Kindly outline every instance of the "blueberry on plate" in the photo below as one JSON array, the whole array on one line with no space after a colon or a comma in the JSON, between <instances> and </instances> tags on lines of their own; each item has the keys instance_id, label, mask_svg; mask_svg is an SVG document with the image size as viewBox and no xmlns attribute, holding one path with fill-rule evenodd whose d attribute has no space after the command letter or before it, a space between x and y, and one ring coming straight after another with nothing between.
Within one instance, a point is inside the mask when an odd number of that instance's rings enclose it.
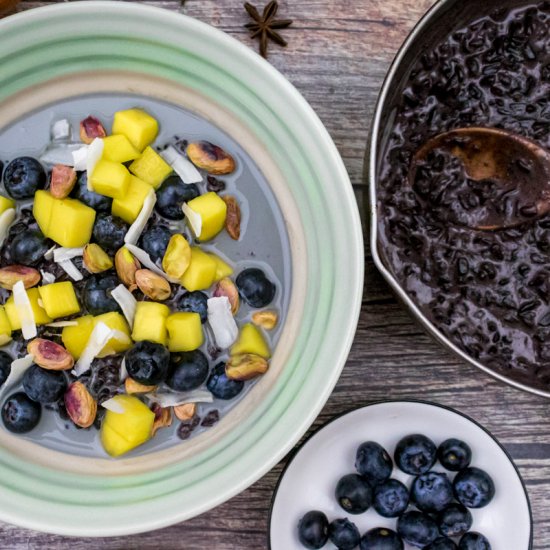
<instances>
[{"instance_id":1,"label":"blueberry on plate","mask_svg":"<svg viewBox=\"0 0 550 550\"><path fill-rule=\"evenodd\" d=\"M461 536L467 532L468 532L472 525L473 519L469 510L461 504L457 503L452 503L439 513L436 520L440 531L445 536L450 537Z\"/></svg>"},{"instance_id":2,"label":"blueberry on plate","mask_svg":"<svg viewBox=\"0 0 550 550\"><path fill-rule=\"evenodd\" d=\"M409 502L409 491L405 485L396 479L388 479L374 487L373 502L373 506L379 515L388 518L392 518L400 516L407 509Z\"/></svg>"},{"instance_id":3,"label":"blueberry on plate","mask_svg":"<svg viewBox=\"0 0 550 550\"><path fill-rule=\"evenodd\" d=\"M43 258L49 247L46 239L40 231L34 230L26 230L14 237L10 246L10 252L12 261L17 264L28 266L33 266L39 263Z\"/></svg>"},{"instance_id":4,"label":"blueberry on plate","mask_svg":"<svg viewBox=\"0 0 550 550\"><path fill-rule=\"evenodd\" d=\"M495 492L495 488L493 480L484 470L473 467L469 467L459 472L455 477L453 483L455 498L461 503L468 508L481 508L490 503L494 496Z\"/></svg>"},{"instance_id":5,"label":"blueberry on plate","mask_svg":"<svg viewBox=\"0 0 550 550\"><path fill-rule=\"evenodd\" d=\"M371 440L360 445L357 450L356 455L355 467L358 473L367 479L373 485L384 481L390 477L393 469L393 463L387 451L379 444Z\"/></svg>"},{"instance_id":6,"label":"blueberry on plate","mask_svg":"<svg viewBox=\"0 0 550 550\"><path fill-rule=\"evenodd\" d=\"M96 218L92 232L94 241L100 245L106 252L113 254L120 248L124 246L124 238L129 228L128 224L118 217L107 214L99 214Z\"/></svg>"},{"instance_id":7,"label":"blueberry on plate","mask_svg":"<svg viewBox=\"0 0 550 550\"><path fill-rule=\"evenodd\" d=\"M113 274L108 275L102 274L100 275L92 276L87 280L82 293L82 301L87 311L93 315L99 315L108 312L121 310L118 304L112 297L110 292L119 285L119 279Z\"/></svg>"},{"instance_id":8,"label":"blueberry on plate","mask_svg":"<svg viewBox=\"0 0 550 550\"><path fill-rule=\"evenodd\" d=\"M3 422L6 428L11 432L20 434L29 432L37 425L41 417L41 405L30 399L24 392L18 392L9 396L3 404L1 413Z\"/></svg>"},{"instance_id":9,"label":"blueberry on plate","mask_svg":"<svg viewBox=\"0 0 550 550\"><path fill-rule=\"evenodd\" d=\"M236 279L236 285L242 297L247 304L255 308L261 308L267 306L273 299L275 295L276 289L275 285L269 280L261 269L255 268L248 268L239 273Z\"/></svg>"},{"instance_id":10,"label":"blueberry on plate","mask_svg":"<svg viewBox=\"0 0 550 550\"><path fill-rule=\"evenodd\" d=\"M7 352L0 350L0 386L2 386L6 381L8 377L11 372L11 364L13 359Z\"/></svg>"},{"instance_id":11,"label":"blueberry on plate","mask_svg":"<svg viewBox=\"0 0 550 550\"><path fill-rule=\"evenodd\" d=\"M166 383L169 387L176 391L189 391L197 388L205 382L208 376L209 366L206 356L200 350L190 351L178 355L176 360L173 361L170 367Z\"/></svg>"},{"instance_id":12,"label":"blueberry on plate","mask_svg":"<svg viewBox=\"0 0 550 550\"><path fill-rule=\"evenodd\" d=\"M22 381L23 388L28 397L34 401L39 403L46 404L57 402L64 394L67 388L67 382L63 372L44 369L34 364L25 371Z\"/></svg>"},{"instance_id":13,"label":"blueberry on plate","mask_svg":"<svg viewBox=\"0 0 550 550\"><path fill-rule=\"evenodd\" d=\"M458 550L491 550L491 546L487 538L481 534L477 532L469 532L464 535L461 539L458 546Z\"/></svg>"},{"instance_id":14,"label":"blueberry on plate","mask_svg":"<svg viewBox=\"0 0 550 550\"><path fill-rule=\"evenodd\" d=\"M411 498L417 508L424 512L431 513L440 512L453 501L453 486L446 473L435 472L431 471L415 478L411 488Z\"/></svg>"},{"instance_id":15,"label":"blueberry on plate","mask_svg":"<svg viewBox=\"0 0 550 550\"><path fill-rule=\"evenodd\" d=\"M349 474L342 477L338 482L335 491L335 495L336 499L342 508L347 512L351 514L359 514L364 512L372 505L372 488L366 479L356 474Z\"/></svg>"},{"instance_id":16,"label":"blueberry on plate","mask_svg":"<svg viewBox=\"0 0 550 550\"><path fill-rule=\"evenodd\" d=\"M160 344L148 341L139 341L126 353L125 360L126 367L129 377L141 384L149 386L156 385L164 381L168 373L170 362L170 354L167 348Z\"/></svg>"},{"instance_id":17,"label":"blueberry on plate","mask_svg":"<svg viewBox=\"0 0 550 550\"><path fill-rule=\"evenodd\" d=\"M199 313L203 325L207 320L207 304L208 296L201 291L185 292L181 297L177 299L176 308L178 311L191 312Z\"/></svg>"},{"instance_id":18,"label":"blueberry on plate","mask_svg":"<svg viewBox=\"0 0 550 550\"><path fill-rule=\"evenodd\" d=\"M196 184L185 184L176 174L168 177L156 191L157 199L155 206L156 211L162 216L171 220L180 220L184 218L182 207L183 203L191 200L199 196L200 192Z\"/></svg>"},{"instance_id":19,"label":"blueberry on plate","mask_svg":"<svg viewBox=\"0 0 550 550\"><path fill-rule=\"evenodd\" d=\"M439 537L433 542L424 548L423 550L457 550L457 546L454 541L447 537L443 536L444 537Z\"/></svg>"},{"instance_id":20,"label":"blueberry on plate","mask_svg":"<svg viewBox=\"0 0 550 550\"><path fill-rule=\"evenodd\" d=\"M316 550L322 548L328 540L328 529L329 523L325 514L320 511L308 511L300 520L298 526L298 537L303 546L309 549Z\"/></svg>"},{"instance_id":21,"label":"blueberry on plate","mask_svg":"<svg viewBox=\"0 0 550 550\"><path fill-rule=\"evenodd\" d=\"M4 173L4 185L6 190L11 197L18 200L32 198L38 189L44 188L46 181L46 173L43 167L38 160L30 157L19 157L10 162L7 166Z\"/></svg>"},{"instance_id":22,"label":"blueberry on plate","mask_svg":"<svg viewBox=\"0 0 550 550\"><path fill-rule=\"evenodd\" d=\"M104 213L108 214L111 212L112 204L112 199L106 196L88 190L87 181L87 172L80 172L75 186L71 194L72 197L79 200L99 213Z\"/></svg>"},{"instance_id":23,"label":"blueberry on plate","mask_svg":"<svg viewBox=\"0 0 550 550\"><path fill-rule=\"evenodd\" d=\"M222 362L215 366L207 382L207 389L217 398L224 400L230 400L237 396L244 389L244 382L242 381L229 379L226 375L225 370L225 363Z\"/></svg>"},{"instance_id":24,"label":"blueberry on plate","mask_svg":"<svg viewBox=\"0 0 550 550\"><path fill-rule=\"evenodd\" d=\"M394 458L397 465L403 472L413 475L419 475L428 472L434 464L436 460L437 449L433 441L424 435L418 434L411 434L401 439L398 443L394 454Z\"/></svg>"},{"instance_id":25,"label":"blueberry on plate","mask_svg":"<svg viewBox=\"0 0 550 550\"><path fill-rule=\"evenodd\" d=\"M402 538L406 542L412 546L422 548L434 542L439 536L437 525L433 519L428 515L420 511L412 510L403 514L397 521L397 532Z\"/></svg>"},{"instance_id":26,"label":"blueberry on plate","mask_svg":"<svg viewBox=\"0 0 550 550\"><path fill-rule=\"evenodd\" d=\"M472 458L472 451L468 444L460 440L454 438L450 438L441 443L437 452L437 457L444 468L450 471L459 471L469 466Z\"/></svg>"},{"instance_id":27,"label":"blueberry on plate","mask_svg":"<svg viewBox=\"0 0 550 550\"><path fill-rule=\"evenodd\" d=\"M396 532L386 528L374 528L365 533L361 539L360 546L360 550L403 550L404 548L403 541Z\"/></svg>"},{"instance_id":28,"label":"blueberry on plate","mask_svg":"<svg viewBox=\"0 0 550 550\"><path fill-rule=\"evenodd\" d=\"M141 237L140 242L140 247L148 253L153 262L160 260L163 258L169 243L172 234L168 227L161 225L156 225L144 232Z\"/></svg>"},{"instance_id":29,"label":"blueberry on plate","mask_svg":"<svg viewBox=\"0 0 550 550\"><path fill-rule=\"evenodd\" d=\"M329 525L328 531L329 535L329 540L340 550L352 550L358 546L360 542L361 536L357 526L346 518L333 520Z\"/></svg>"}]
</instances>

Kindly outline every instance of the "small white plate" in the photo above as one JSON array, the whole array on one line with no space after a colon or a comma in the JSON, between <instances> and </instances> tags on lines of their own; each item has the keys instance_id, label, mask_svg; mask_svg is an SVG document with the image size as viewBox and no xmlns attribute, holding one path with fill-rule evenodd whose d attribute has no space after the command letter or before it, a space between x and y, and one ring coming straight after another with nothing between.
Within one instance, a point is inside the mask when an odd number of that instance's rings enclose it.
<instances>
[{"instance_id":1,"label":"small white plate","mask_svg":"<svg viewBox=\"0 0 550 550\"><path fill-rule=\"evenodd\" d=\"M368 530L377 527L396 529L396 520L381 517L372 508L360 515L347 514L337 503L334 497L334 489L341 476L354 471L356 449L364 441L373 440L381 444L392 456L397 442L407 434L422 433L429 437L438 445L447 438L456 437L468 443L473 452L472 465L486 470L494 479L496 491L494 499L487 507L471 511L474 519L472 530L481 532L489 539L493 550L528 550L532 548L532 515L527 493L521 477L508 453L487 430L463 414L440 405L415 401L391 401L373 404L350 412L328 423L313 435L297 452L284 470L273 498L270 521L269 544L271 550L304 550L297 537L297 526L301 517L309 510L322 510L330 520L346 517L356 524L362 534ZM410 487L413 478L394 467L392 475ZM335 546L329 542L323 550L334 550ZM438 464L433 469L446 471ZM406 550L418 550L406 545Z\"/></svg>"}]
</instances>

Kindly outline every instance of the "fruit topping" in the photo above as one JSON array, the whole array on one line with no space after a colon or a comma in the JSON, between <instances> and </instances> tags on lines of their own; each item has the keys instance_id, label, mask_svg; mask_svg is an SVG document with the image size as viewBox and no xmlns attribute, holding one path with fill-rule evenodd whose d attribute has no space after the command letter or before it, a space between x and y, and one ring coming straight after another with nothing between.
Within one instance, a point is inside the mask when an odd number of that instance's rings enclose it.
<instances>
[{"instance_id":1,"label":"fruit topping","mask_svg":"<svg viewBox=\"0 0 550 550\"><path fill-rule=\"evenodd\" d=\"M16 263L25 266L33 266L38 264L42 259L48 248L46 240L42 234L38 231L26 230L14 237L10 244L10 252L12 260Z\"/></svg>"},{"instance_id":2,"label":"fruit topping","mask_svg":"<svg viewBox=\"0 0 550 550\"><path fill-rule=\"evenodd\" d=\"M454 494L457 500L462 504L468 508L482 508L489 504L495 495L495 485L490 475L482 469L474 467L469 467L457 473L453 481Z\"/></svg>"},{"instance_id":3,"label":"fruit topping","mask_svg":"<svg viewBox=\"0 0 550 550\"><path fill-rule=\"evenodd\" d=\"M401 439L397 444L394 456L396 465L404 472L413 475L419 475L428 472L434 464L436 460L436 453L437 449L433 441L421 434L412 434Z\"/></svg>"},{"instance_id":4,"label":"fruit topping","mask_svg":"<svg viewBox=\"0 0 550 550\"><path fill-rule=\"evenodd\" d=\"M433 471L419 475L414 481L411 488L411 499L419 510L429 513L435 513L441 511L451 503L453 499L453 488L447 474Z\"/></svg>"},{"instance_id":5,"label":"fruit topping","mask_svg":"<svg viewBox=\"0 0 550 550\"><path fill-rule=\"evenodd\" d=\"M41 417L41 405L30 399L24 392L18 392L9 396L3 404L1 413L4 426L11 432L19 434L26 433L35 428L39 422Z\"/></svg>"},{"instance_id":6,"label":"fruit topping","mask_svg":"<svg viewBox=\"0 0 550 550\"><path fill-rule=\"evenodd\" d=\"M198 388L206 381L209 371L209 365L206 356L199 350L178 354L172 362L166 382L167 385L172 389L179 392L190 391Z\"/></svg>"},{"instance_id":7,"label":"fruit topping","mask_svg":"<svg viewBox=\"0 0 550 550\"><path fill-rule=\"evenodd\" d=\"M359 514L363 513L369 509L372 503L373 494L371 485L362 477L356 474L349 474L342 477L337 483L335 491L335 497L340 506L347 512L351 514Z\"/></svg>"},{"instance_id":8,"label":"fruit topping","mask_svg":"<svg viewBox=\"0 0 550 550\"><path fill-rule=\"evenodd\" d=\"M403 550L404 546L402 541L398 534L390 529L386 528L375 528L368 531L362 536L360 544L360 550Z\"/></svg>"},{"instance_id":9,"label":"fruit topping","mask_svg":"<svg viewBox=\"0 0 550 550\"><path fill-rule=\"evenodd\" d=\"M199 189L194 183L188 184L183 183L180 177L172 175L165 180L157 190L157 201L155 208L160 215L170 220L180 220L184 218L182 208L183 204L188 202L194 199L200 195Z\"/></svg>"},{"instance_id":10,"label":"fruit topping","mask_svg":"<svg viewBox=\"0 0 550 550\"><path fill-rule=\"evenodd\" d=\"M330 541L340 550L352 550L356 548L360 542L361 536L359 531L356 525L345 518L341 518L332 521L329 525L328 532Z\"/></svg>"},{"instance_id":11,"label":"fruit topping","mask_svg":"<svg viewBox=\"0 0 550 550\"><path fill-rule=\"evenodd\" d=\"M422 548L434 542L439 536L437 525L433 519L428 515L420 511L412 510L403 514L397 521L397 533L401 536L404 541L412 546Z\"/></svg>"},{"instance_id":12,"label":"fruit topping","mask_svg":"<svg viewBox=\"0 0 550 550\"><path fill-rule=\"evenodd\" d=\"M65 317L80 312L80 306L72 283L68 281L50 284L45 286L38 287L39 294L44 308L48 316L54 319L61 317Z\"/></svg>"},{"instance_id":13,"label":"fruit topping","mask_svg":"<svg viewBox=\"0 0 550 550\"><path fill-rule=\"evenodd\" d=\"M298 526L298 536L300 541L305 548L316 550L321 548L328 542L328 533L329 523L325 513L318 511L308 511L300 520Z\"/></svg>"},{"instance_id":14,"label":"fruit topping","mask_svg":"<svg viewBox=\"0 0 550 550\"><path fill-rule=\"evenodd\" d=\"M226 374L225 369L225 365L223 362L217 364L212 371L207 381L207 388L215 397L224 400L229 400L234 398L244 389L244 382L236 380L229 379Z\"/></svg>"},{"instance_id":15,"label":"fruit topping","mask_svg":"<svg viewBox=\"0 0 550 550\"><path fill-rule=\"evenodd\" d=\"M405 512L409 504L409 491L405 485L396 479L388 479L374 486L373 502L373 506L379 515L389 518L398 517Z\"/></svg>"},{"instance_id":16,"label":"fruit topping","mask_svg":"<svg viewBox=\"0 0 550 550\"><path fill-rule=\"evenodd\" d=\"M152 302L138 302L136 306L136 312L132 332L132 338L135 342L144 341L152 342L166 346L168 343L168 335L166 325L166 320L170 313L169 307L163 304Z\"/></svg>"},{"instance_id":17,"label":"fruit topping","mask_svg":"<svg viewBox=\"0 0 550 550\"><path fill-rule=\"evenodd\" d=\"M126 368L130 377L134 380L145 385L157 385L165 380L168 373L170 358L170 353L163 345L148 341L140 341L131 348L126 355Z\"/></svg>"},{"instance_id":18,"label":"fruit topping","mask_svg":"<svg viewBox=\"0 0 550 550\"><path fill-rule=\"evenodd\" d=\"M275 295L276 289L275 285L269 280L261 269L255 268L249 268L240 272L236 279L236 284L242 297L246 303L255 308L261 308L265 307L271 303Z\"/></svg>"},{"instance_id":19,"label":"fruit topping","mask_svg":"<svg viewBox=\"0 0 550 550\"><path fill-rule=\"evenodd\" d=\"M357 450L355 465L357 472L368 480L373 486L388 479L391 475L393 467L393 463L387 451L379 444L373 441L368 441L360 445Z\"/></svg>"},{"instance_id":20,"label":"fruit topping","mask_svg":"<svg viewBox=\"0 0 550 550\"><path fill-rule=\"evenodd\" d=\"M87 280L82 293L82 301L87 311L94 315L99 315L107 312L119 310L118 303L111 297L111 291L119 285L118 280L116 276L109 274L107 275L96 275L92 276Z\"/></svg>"},{"instance_id":21,"label":"fruit topping","mask_svg":"<svg viewBox=\"0 0 550 550\"><path fill-rule=\"evenodd\" d=\"M67 387L67 382L64 373L60 371L44 369L35 364L26 370L22 380L23 388L28 397L34 401L44 404L54 403L63 397Z\"/></svg>"},{"instance_id":22,"label":"fruit topping","mask_svg":"<svg viewBox=\"0 0 550 550\"><path fill-rule=\"evenodd\" d=\"M200 316L198 313L190 312L177 312L170 315L166 318L166 329L168 333L168 347L171 352L183 352L195 350L203 344L204 338Z\"/></svg>"},{"instance_id":23,"label":"fruit topping","mask_svg":"<svg viewBox=\"0 0 550 550\"><path fill-rule=\"evenodd\" d=\"M163 259L172 236L172 233L169 228L163 225L156 225L141 235L140 245L143 250L148 254L153 262L156 262Z\"/></svg>"},{"instance_id":24,"label":"fruit topping","mask_svg":"<svg viewBox=\"0 0 550 550\"><path fill-rule=\"evenodd\" d=\"M447 470L454 471L459 471L469 466L472 458L472 452L470 447L464 442L454 438L446 440L440 444L437 453L438 458L441 463Z\"/></svg>"},{"instance_id":25,"label":"fruit topping","mask_svg":"<svg viewBox=\"0 0 550 550\"><path fill-rule=\"evenodd\" d=\"M172 167L164 161L164 160L152 147L147 147L144 151L141 156L132 162L129 168L131 173L157 190L161 185L172 172Z\"/></svg>"},{"instance_id":26,"label":"fruit topping","mask_svg":"<svg viewBox=\"0 0 550 550\"><path fill-rule=\"evenodd\" d=\"M46 173L43 167L36 159L29 157L20 157L11 161L5 168L3 181L6 190L13 199L19 200L32 198L38 190L44 188L46 181Z\"/></svg>"}]
</instances>

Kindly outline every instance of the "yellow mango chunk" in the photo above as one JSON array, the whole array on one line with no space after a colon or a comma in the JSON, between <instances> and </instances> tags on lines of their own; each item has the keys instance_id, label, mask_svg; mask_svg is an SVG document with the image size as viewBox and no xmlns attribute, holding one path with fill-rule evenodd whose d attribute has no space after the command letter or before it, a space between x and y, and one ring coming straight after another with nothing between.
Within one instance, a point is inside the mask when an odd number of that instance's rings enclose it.
<instances>
[{"instance_id":1,"label":"yellow mango chunk","mask_svg":"<svg viewBox=\"0 0 550 550\"><path fill-rule=\"evenodd\" d=\"M110 161L118 163L124 163L135 159L139 157L141 153L134 147L125 135L119 134L121 135L113 135L103 138L104 149L103 150L103 158Z\"/></svg>"},{"instance_id":2,"label":"yellow mango chunk","mask_svg":"<svg viewBox=\"0 0 550 550\"><path fill-rule=\"evenodd\" d=\"M256 354L268 360L271 356L271 352L267 343L263 335L257 327L250 323L246 323L241 329L239 336L237 340L230 349L231 355Z\"/></svg>"},{"instance_id":3,"label":"yellow mango chunk","mask_svg":"<svg viewBox=\"0 0 550 550\"><path fill-rule=\"evenodd\" d=\"M100 437L104 450L113 457L119 456L126 453L149 440L152 435L152 431L155 415L139 398L129 395L119 394L112 399L125 411L120 413L107 410L101 426Z\"/></svg>"},{"instance_id":4,"label":"yellow mango chunk","mask_svg":"<svg viewBox=\"0 0 550 550\"><path fill-rule=\"evenodd\" d=\"M112 134L120 134L126 136L130 142L138 151L142 151L155 140L158 134L159 126L157 120L142 109L135 108L122 111L119 111L114 114L114 119L112 129Z\"/></svg>"},{"instance_id":5,"label":"yellow mango chunk","mask_svg":"<svg viewBox=\"0 0 550 550\"><path fill-rule=\"evenodd\" d=\"M168 333L168 348L170 352L183 352L195 350L203 344L204 340L200 315L194 312L178 312L169 316L166 321L166 326Z\"/></svg>"},{"instance_id":6,"label":"yellow mango chunk","mask_svg":"<svg viewBox=\"0 0 550 550\"><path fill-rule=\"evenodd\" d=\"M40 190L35 193L33 208L33 214L43 234L61 246L70 248L81 247L88 243L91 237L96 214L95 210L75 199L55 199L48 191Z\"/></svg>"},{"instance_id":7,"label":"yellow mango chunk","mask_svg":"<svg viewBox=\"0 0 550 550\"><path fill-rule=\"evenodd\" d=\"M214 283L217 267L217 263L210 255L204 252L199 247L191 247L191 259L188 267L183 275L180 279L181 284L189 291L202 290L209 288Z\"/></svg>"},{"instance_id":8,"label":"yellow mango chunk","mask_svg":"<svg viewBox=\"0 0 550 550\"><path fill-rule=\"evenodd\" d=\"M95 192L115 199L122 198L126 195L130 181L130 174L124 165L106 160L100 160L94 169L90 180L92 188Z\"/></svg>"},{"instance_id":9,"label":"yellow mango chunk","mask_svg":"<svg viewBox=\"0 0 550 550\"><path fill-rule=\"evenodd\" d=\"M223 279L232 275L234 271L232 267L223 260L220 257L213 253L207 253L216 263L216 271L215 275L214 282L217 282Z\"/></svg>"},{"instance_id":10,"label":"yellow mango chunk","mask_svg":"<svg viewBox=\"0 0 550 550\"><path fill-rule=\"evenodd\" d=\"M111 338L97 357L104 357L113 353L118 353L126 351L132 346L131 333L127 322L123 315L117 312L109 312L93 317L93 326L95 327L97 323L102 322L113 330L117 330L127 337L126 341L123 339Z\"/></svg>"},{"instance_id":11,"label":"yellow mango chunk","mask_svg":"<svg viewBox=\"0 0 550 550\"><path fill-rule=\"evenodd\" d=\"M61 335L62 341L64 346L75 359L79 358L87 344L94 327L94 317L90 315L87 315L73 320L78 323L76 326L68 326L63 328Z\"/></svg>"},{"instance_id":12,"label":"yellow mango chunk","mask_svg":"<svg viewBox=\"0 0 550 550\"><path fill-rule=\"evenodd\" d=\"M5 310L4 306L0 306L0 346L4 345L11 341L11 336L12 328Z\"/></svg>"},{"instance_id":13,"label":"yellow mango chunk","mask_svg":"<svg viewBox=\"0 0 550 550\"><path fill-rule=\"evenodd\" d=\"M0 195L0 214L7 210L11 208L15 208L15 201L6 197Z\"/></svg>"},{"instance_id":14,"label":"yellow mango chunk","mask_svg":"<svg viewBox=\"0 0 550 550\"><path fill-rule=\"evenodd\" d=\"M121 218L129 224L133 223L139 214L142 208L146 197L151 189L151 186L133 175L130 175L130 182L125 197L114 199L112 203L112 214Z\"/></svg>"},{"instance_id":15,"label":"yellow mango chunk","mask_svg":"<svg viewBox=\"0 0 550 550\"><path fill-rule=\"evenodd\" d=\"M141 157L133 161L129 168L130 172L145 182L157 189L168 176L172 173L172 169L156 151L150 147L147 147L144 151Z\"/></svg>"},{"instance_id":16,"label":"yellow mango chunk","mask_svg":"<svg viewBox=\"0 0 550 550\"><path fill-rule=\"evenodd\" d=\"M72 282L68 281L64 282L53 283L42 287L38 287L39 294L46 312L48 316L54 319L71 315L80 312L80 307Z\"/></svg>"},{"instance_id":17,"label":"yellow mango chunk","mask_svg":"<svg viewBox=\"0 0 550 550\"><path fill-rule=\"evenodd\" d=\"M52 318L49 317L43 307L39 305L39 301L40 297L38 288L34 287L26 290L33 312L36 325L43 325L52 321ZM5 304L4 308L12 330L21 330L21 324L12 294Z\"/></svg>"},{"instance_id":18,"label":"yellow mango chunk","mask_svg":"<svg viewBox=\"0 0 550 550\"><path fill-rule=\"evenodd\" d=\"M214 237L224 228L227 211L227 205L215 192L209 192L187 202L187 206L201 216L202 222L201 234L198 238L202 241L210 240Z\"/></svg>"},{"instance_id":19,"label":"yellow mango chunk","mask_svg":"<svg viewBox=\"0 0 550 550\"><path fill-rule=\"evenodd\" d=\"M164 304L153 302L138 302L135 315L132 335L132 339L136 342L145 340L165 345L167 344L167 339L166 320L170 313L169 307Z\"/></svg>"}]
</instances>

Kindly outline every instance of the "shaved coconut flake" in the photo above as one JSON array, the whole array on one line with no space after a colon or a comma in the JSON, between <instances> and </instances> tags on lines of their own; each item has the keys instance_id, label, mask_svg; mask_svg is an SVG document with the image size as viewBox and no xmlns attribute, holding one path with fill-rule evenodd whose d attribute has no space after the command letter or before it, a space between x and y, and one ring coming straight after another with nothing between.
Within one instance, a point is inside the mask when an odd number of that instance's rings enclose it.
<instances>
[{"instance_id":1,"label":"shaved coconut flake","mask_svg":"<svg viewBox=\"0 0 550 550\"><path fill-rule=\"evenodd\" d=\"M89 370L93 361L100 353L107 344L111 338L115 337L114 332L104 322L98 322L93 329L86 345L72 372L78 377Z\"/></svg>"},{"instance_id":2,"label":"shaved coconut flake","mask_svg":"<svg viewBox=\"0 0 550 550\"><path fill-rule=\"evenodd\" d=\"M73 326L78 326L78 322L74 321L66 320L67 321L62 321L54 322L46 324L47 327L57 328L61 328Z\"/></svg>"},{"instance_id":3,"label":"shaved coconut flake","mask_svg":"<svg viewBox=\"0 0 550 550\"><path fill-rule=\"evenodd\" d=\"M146 267L152 271L165 278L169 281L175 283L180 282L177 279L170 277L161 269L155 264L146 251L132 244L125 244L126 248Z\"/></svg>"},{"instance_id":4,"label":"shaved coconut flake","mask_svg":"<svg viewBox=\"0 0 550 550\"><path fill-rule=\"evenodd\" d=\"M57 247L57 245L53 245L50 249L48 249L44 255L44 258L49 261L53 260L54 256L54 252Z\"/></svg>"},{"instance_id":5,"label":"shaved coconut flake","mask_svg":"<svg viewBox=\"0 0 550 550\"><path fill-rule=\"evenodd\" d=\"M124 357L121 362L120 367L120 371L119 378L120 376L120 381L123 382L129 377L128 372L126 366L126 362L125 357Z\"/></svg>"},{"instance_id":6,"label":"shaved coconut flake","mask_svg":"<svg viewBox=\"0 0 550 550\"><path fill-rule=\"evenodd\" d=\"M213 402L213 395L209 392L205 390L193 390L195 391L183 392L156 392L150 393L145 396L149 402L158 404L163 408L177 406L187 403L209 403Z\"/></svg>"},{"instance_id":7,"label":"shaved coconut flake","mask_svg":"<svg viewBox=\"0 0 550 550\"><path fill-rule=\"evenodd\" d=\"M54 283L56 280L55 276L52 274L43 270L40 270L40 271L42 278L42 283L43 287L45 285Z\"/></svg>"},{"instance_id":8,"label":"shaved coconut flake","mask_svg":"<svg viewBox=\"0 0 550 550\"><path fill-rule=\"evenodd\" d=\"M61 119L54 122L51 127L51 137L53 141L65 140L70 139L71 135L71 126L69 120L65 119Z\"/></svg>"},{"instance_id":9,"label":"shaved coconut flake","mask_svg":"<svg viewBox=\"0 0 550 550\"><path fill-rule=\"evenodd\" d=\"M210 298L207 301L207 308L208 322L213 332L217 346L222 349L227 349L235 342L238 336L238 328L231 311L231 306L229 300L226 296Z\"/></svg>"},{"instance_id":10,"label":"shaved coconut flake","mask_svg":"<svg viewBox=\"0 0 550 550\"><path fill-rule=\"evenodd\" d=\"M92 173L103 154L104 144L103 139L99 138L95 138L92 142L88 147L86 164L87 176L87 187L88 191L93 191L91 180Z\"/></svg>"},{"instance_id":11,"label":"shaved coconut flake","mask_svg":"<svg viewBox=\"0 0 550 550\"><path fill-rule=\"evenodd\" d=\"M114 398L110 398L102 403L101 406L110 411L118 414L122 414L126 411L122 405L119 401Z\"/></svg>"},{"instance_id":12,"label":"shaved coconut flake","mask_svg":"<svg viewBox=\"0 0 550 550\"><path fill-rule=\"evenodd\" d=\"M55 144L47 148L45 152L40 157L40 159L43 163L52 165L61 164L68 166L74 166L75 164L73 153L82 148L82 143L64 143L62 144Z\"/></svg>"},{"instance_id":13,"label":"shaved coconut flake","mask_svg":"<svg viewBox=\"0 0 550 550\"><path fill-rule=\"evenodd\" d=\"M187 203L183 203L182 210L187 219L196 238L200 238L202 230L202 217L196 212L189 207Z\"/></svg>"},{"instance_id":14,"label":"shaved coconut flake","mask_svg":"<svg viewBox=\"0 0 550 550\"><path fill-rule=\"evenodd\" d=\"M23 376L25 372L29 367L33 365L34 361L34 355L28 354L23 357L16 359L11 362L11 369L9 374L0 391L0 395L4 393L8 389L19 383Z\"/></svg>"},{"instance_id":15,"label":"shaved coconut flake","mask_svg":"<svg viewBox=\"0 0 550 550\"><path fill-rule=\"evenodd\" d=\"M11 226L15 219L16 212L14 208L9 208L3 212L0 216L0 247L3 243L3 242L8 234L10 226Z\"/></svg>"},{"instance_id":16,"label":"shaved coconut flake","mask_svg":"<svg viewBox=\"0 0 550 550\"><path fill-rule=\"evenodd\" d=\"M153 211L157 198L155 191L151 189L146 196L141 210L136 219L130 227L125 236L124 241L127 244L136 244L138 241Z\"/></svg>"},{"instance_id":17,"label":"shaved coconut flake","mask_svg":"<svg viewBox=\"0 0 550 550\"><path fill-rule=\"evenodd\" d=\"M53 250L53 258L54 262L59 263L66 260L70 260L76 257L83 255L84 249L83 247L75 248L67 248L61 247Z\"/></svg>"},{"instance_id":18,"label":"shaved coconut flake","mask_svg":"<svg viewBox=\"0 0 550 550\"><path fill-rule=\"evenodd\" d=\"M194 165L189 160L179 153L177 151L173 146L169 146L158 154L169 164L182 180L185 184L200 183L203 179L200 173Z\"/></svg>"},{"instance_id":19,"label":"shaved coconut flake","mask_svg":"<svg viewBox=\"0 0 550 550\"><path fill-rule=\"evenodd\" d=\"M88 150L89 146L87 145L83 145L77 149L72 152L73 161L72 164L76 172L77 171L83 171L87 169Z\"/></svg>"},{"instance_id":20,"label":"shaved coconut flake","mask_svg":"<svg viewBox=\"0 0 550 550\"><path fill-rule=\"evenodd\" d=\"M119 305L131 329L133 326L137 305L137 301L130 291L122 284L121 284L111 291L111 296Z\"/></svg>"},{"instance_id":21,"label":"shaved coconut flake","mask_svg":"<svg viewBox=\"0 0 550 550\"><path fill-rule=\"evenodd\" d=\"M17 281L13 287L13 294L14 302L19 319L20 319L23 338L27 340L36 337L37 331L34 315L30 301L24 285L23 281Z\"/></svg>"},{"instance_id":22,"label":"shaved coconut flake","mask_svg":"<svg viewBox=\"0 0 550 550\"><path fill-rule=\"evenodd\" d=\"M75 281L79 281L83 279L83 275L82 274L71 260L64 260L56 263Z\"/></svg>"}]
</instances>

